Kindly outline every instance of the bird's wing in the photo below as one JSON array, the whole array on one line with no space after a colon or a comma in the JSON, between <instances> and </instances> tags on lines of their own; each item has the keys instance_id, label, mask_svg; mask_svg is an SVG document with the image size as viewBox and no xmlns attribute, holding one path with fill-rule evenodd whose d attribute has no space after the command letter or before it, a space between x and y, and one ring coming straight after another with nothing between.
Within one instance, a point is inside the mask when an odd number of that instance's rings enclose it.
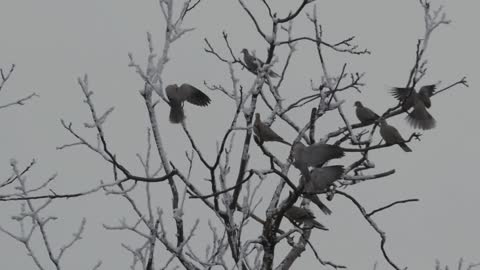
<instances>
[{"instance_id":1,"label":"bird's wing","mask_svg":"<svg viewBox=\"0 0 480 270\"><path fill-rule=\"evenodd\" d=\"M259 130L263 139L266 141L283 141L282 137L278 135L278 134L265 124L263 123L262 122L259 126Z\"/></svg>"},{"instance_id":2,"label":"bird's wing","mask_svg":"<svg viewBox=\"0 0 480 270\"><path fill-rule=\"evenodd\" d=\"M247 51L244 55L244 61L248 69L253 72L256 72L258 68L258 65L256 61L256 59L261 66L262 64L262 62L260 60L253 56L248 52Z\"/></svg>"},{"instance_id":3,"label":"bird's wing","mask_svg":"<svg viewBox=\"0 0 480 270\"><path fill-rule=\"evenodd\" d=\"M366 107L358 107L356 111L357 116L361 122L373 121L379 118L379 115L374 112L370 109Z\"/></svg>"},{"instance_id":4,"label":"bird's wing","mask_svg":"<svg viewBox=\"0 0 480 270\"><path fill-rule=\"evenodd\" d=\"M306 217L304 209L296 206L292 206L285 212L285 216L290 219L297 221L300 221Z\"/></svg>"},{"instance_id":5,"label":"bird's wing","mask_svg":"<svg viewBox=\"0 0 480 270\"><path fill-rule=\"evenodd\" d=\"M428 97L431 97L433 94L436 88L436 85L425 85L420 88L419 93Z\"/></svg>"},{"instance_id":6,"label":"bird's wing","mask_svg":"<svg viewBox=\"0 0 480 270\"><path fill-rule=\"evenodd\" d=\"M321 193L325 192L328 188L330 186L343 175L344 171L344 167L340 165L333 166L328 166L320 168L316 168L312 170L311 175L311 180L308 186L305 187L312 188L306 192Z\"/></svg>"},{"instance_id":7,"label":"bird's wing","mask_svg":"<svg viewBox=\"0 0 480 270\"><path fill-rule=\"evenodd\" d=\"M379 118L379 115L370 109L366 107L364 107L366 113L370 119L375 119Z\"/></svg>"},{"instance_id":8,"label":"bird's wing","mask_svg":"<svg viewBox=\"0 0 480 270\"><path fill-rule=\"evenodd\" d=\"M433 94L435 90L436 86L434 85L425 85L427 86L423 86L419 91L419 98L427 108L430 108L431 106L431 102L430 98Z\"/></svg>"},{"instance_id":9,"label":"bird's wing","mask_svg":"<svg viewBox=\"0 0 480 270\"><path fill-rule=\"evenodd\" d=\"M402 101L403 101L410 96L414 94L415 90L411 88L403 88L395 87L391 89L390 92L397 100Z\"/></svg>"},{"instance_id":10,"label":"bird's wing","mask_svg":"<svg viewBox=\"0 0 480 270\"><path fill-rule=\"evenodd\" d=\"M326 227L322 224L317 221L312 219L313 220L309 220L305 222L304 222L306 227L314 227L318 229L328 231L328 228Z\"/></svg>"},{"instance_id":11,"label":"bird's wing","mask_svg":"<svg viewBox=\"0 0 480 270\"><path fill-rule=\"evenodd\" d=\"M395 127L391 126L387 126L386 129L386 136L389 138L384 138L387 143L397 143L402 142L404 141L401 135L397 129Z\"/></svg>"},{"instance_id":12,"label":"bird's wing","mask_svg":"<svg viewBox=\"0 0 480 270\"><path fill-rule=\"evenodd\" d=\"M302 160L309 166L320 166L329 160L342 157L345 155L343 150L338 146L320 143L316 143L305 148L302 155Z\"/></svg>"},{"instance_id":13,"label":"bird's wing","mask_svg":"<svg viewBox=\"0 0 480 270\"><path fill-rule=\"evenodd\" d=\"M180 86L179 90L184 98L184 100L187 100L188 102L198 106L207 106L211 101L211 99L205 94L202 91L191 85L185 83Z\"/></svg>"},{"instance_id":14,"label":"bird's wing","mask_svg":"<svg viewBox=\"0 0 480 270\"><path fill-rule=\"evenodd\" d=\"M169 100L171 101L175 100L175 101L179 100L178 93L176 85L168 85L165 89L166 94Z\"/></svg>"}]
</instances>

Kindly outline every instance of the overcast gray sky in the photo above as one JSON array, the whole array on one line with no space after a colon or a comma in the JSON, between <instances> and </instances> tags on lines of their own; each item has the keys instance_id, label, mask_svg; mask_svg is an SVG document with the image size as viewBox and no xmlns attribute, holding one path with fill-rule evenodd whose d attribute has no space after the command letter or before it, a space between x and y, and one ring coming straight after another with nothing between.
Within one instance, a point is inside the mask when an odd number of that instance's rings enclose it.
<instances>
[{"instance_id":1,"label":"overcast gray sky","mask_svg":"<svg viewBox=\"0 0 480 270\"><path fill-rule=\"evenodd\" d=\"M73 192L96 185L101 179L111 181L110 167L93 153L83 148L58 151L55 147L73 140L61 127L59 119L70 121L89 138L94 139L93 131L83 129L83 123L90 119L76 78L88 72L95 103L99 111L116 106L105 127L111 147L130 169L142 172L134 154L145 151L147 116L138 91L144 86L137 74L129 67L127 53L132 52L137 62L143 65L147 56L146 31L152 32L157 51L161 50L164 26L158 2L151 0L140 1L2 0L0 7L0 67L5 69L14 63L18 68L0 95L0 105L35 91L40 96L22 107L13 107L0 111L1 133L0 171L2 179L10 173L9 159L14 158L24 165L34 158L39 162L30 181L41 181L57 171L60 175L54 191ZM433 6L444 5L452 24L434 32L427 54L429 71L422 84L441 82L443 87L467 75L470 88L457 87L435 97L431 111L437 120L438 128L423 133L422 141L411 143L412 153L405 153L395 147L380 150L371 155L379 171L395 168L398 172L390 177L354 186L347 190L370 210L400 199L419 198L421 202L398 206L376 216L377 224L388 234L387 250L398 264L413 269L432 269L435 258L452 265L462 255L469 261L480 261L480 219L476 208L480 203L477 167L480 151L478 140L478 48L479 2L471 0L451 1L432 1ZM379 113L395 103L386 89L405 84L414 59L416 41L424 31L422 10L417 1L370 0L358 1L319 0L317 4L326 39L333 42L355 34L357 44L372 51L370 56L355 56L327 53L327 60L331 72L339 72L343 63L348 61L350 71L366 72L363 93L350 92L341 95L348 115L354 117L353 102L358 99ZM266 46L236 0L204 0L184 23L197 29L175 44L164 77L166 84L187 82L202 87L204 79L210 83L230 85L227 67L203 51L205 36L224 53L221 32L227 30L237 54L245 46L264 58ZM53 242L61 241L72 234L82 217L88 217L87 230L84 238L65 258L65 269L84 269L103 259L105 269L126 269L131 257L119 246L121 242L138 243L138 239L129 233L105 231L101 224L115 224L123 216L131 217L131 210L121 198L96 194L89 197L56 202L48 211L61 218L49 228ZM324 258L358 269L368 269L378 260L383 270L388 268L380 252L378 237L349 202L339 197L329 204L335 213L328 217L318 214L320 220L330 228L330 232L314 232L313 241ZM207 110L187 107L187 122L204 149L214 149L217 138L210 133L224 130L233 112L232 103L219 92L209 93L213 101ZM313 45L302 44L292 64L289 77L281 91L288 101L310 91L310 79L319 80L320 69ZM162 103L157 111L167 150L178 165L184 163L184 150L189 148L181 127L168 124L168 108ZM33 264L21 245L5 235L0 233L1 269L33 269ZM9 217L18 210L18 204L2 203L0 225L16 230ZM319 122L318 135L333 130L341 125L337 114ZM296 7L300 1L271 0L273 6L281 15ZM299 36L313 33L304 14L294 24L294 33ZM295 268L310 269L319 265L308 250L297 263ZM190 222L207 209L195 202L188 202L186 213ZM156 191L158 203L170 206L166 184L159 184ZM285 124L278 122L273 126L289 141L296 135ZM410 134L411 130L400 115L391 121L404 134ZM248 0L247 4L257 6L255 14L266 19L267 13L257 0ZM252 145L252 157L268 166L256 146ZM243 85L249 85L253 77L244 70L240 76ZM287 151L284 146L268 145L285 158ZM292 114L294 120L304 119L310 112L306 110ZM284 61L287 50L279 49L280 61ZM198 249L204 236L198 235L195 241ZM200 183L205 172L200 169L198 178ZM252 231L256 237L261 231Z\"/></svg>"}]
</instances>

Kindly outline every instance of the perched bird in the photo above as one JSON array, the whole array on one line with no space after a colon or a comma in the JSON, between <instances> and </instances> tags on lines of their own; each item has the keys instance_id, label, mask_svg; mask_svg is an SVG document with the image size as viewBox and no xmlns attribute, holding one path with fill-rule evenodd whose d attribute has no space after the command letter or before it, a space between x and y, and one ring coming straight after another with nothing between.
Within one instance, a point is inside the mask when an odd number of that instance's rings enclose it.
<instances>
[{"instance_id":1,"label":"perched bird","mask_svg":"<svg viewBox=\"0 0 480 270\"><path fill-rule=\"evenodd\" d=\"M341 165L335 165L333 166L327 166L319 168L315 168L311 171L310 176L310 181L305 181L304 188L304 192L311 194L316 194L325 193L328 189L336 180L340 179L344 172L344 167ZM300 180L301 182L304 178Z\"/></svg>"},{"instance_id":2,"label":"perched bird","mask_svg":"<svg viewBox=\"0 0 480 270\"><path fill-rule=\"evenodd\" d=\"M286 217L293 223L298 226L298 225L303 224L307 227L311 228L314 227L323 230L329 230L325 226L316 221L315 218L314 214L309 210L304 208L295 206L291 206L285 213L285 217Z\"/></svg>"},{"instance_id":3,"label":"perched bird","mask_svg":"<svg viewBox=\"0 0 480 270\"><path fill-rule=\"evenodd\" d=\"M435 90L436 85L426 85L421 87L418 93L412 88L393 88L391 91L392 95L402 103L402 109L407 112L407 121L412 127L421 129L426 130L434 128L436 124L436 122L432 115L426 109L431 107L431 102L430 98L433 94ZM413 108L412 112L408 112L409 108Z\"/></svg>"},{"instance_id":4,"label":"perched bird","mask_svg":"<svg viewBox=\"0 0 480 270\"><path fill-rule=\"evenodd\" d=\"M253 73L258 75L258 70L265 64L261 60L250 54L248 50L244 48L245 49L242 49L241 53L243 53L243 58L247 69ZM269 70L268 75L271 77L279 77L279 75L272 70Z\"/></svg>"},{"instance_id":5,"label":"perched bird","mask_svg":"<svg viewBox=\"0 0 480 270\"><path fill-rule=\"evenodd\" d=\"M262 122L260 118L260 114L256 112L253 128L255 134L259 140L259 143L262 144L267 141L275 141L283 143L288 145L292 145L291 144L287 142L282 138L267 125Z\"/></svg>"},{"instance_id":6,"label":"perched bird","mask_svg":"<svg viewBox=\"0 0 480 270\"><path fill-rule=\"evenodd\" d=\"M181 123L185 118L184 110L183 105L185 101L198 106L206 106L210 103L211 99L205 94L194 86L184 83L179 88L176 84L168 85L166 88L166 94L169 100L169 104L171 108L170 111L169 119L171 123Z\"/></svg>"},{"instance_id":7,"label":"perched bird","mask_svg":"<svg viewBox=\"0 0 480 270\"><path fill-rule=\"evenodd\" d=\"M318 143L307 146L300 142L296 142L292 147L293 155L293 165L298 169L299 169L303 176L309 181L310 175L308 168L311 167L320 167L329 160L342 157L345 155L344 151L339 146L326 144L322 143Z\"/></svg>"},{"instance_id":8,"label":"perched bird","mask_svg":"<svg viewBox=\"0 0 480 270\"><path fill-rule=\"evenodd\" d=\"M304 185L303 190L305 194L304 197L308 199L318 206L321 211L327 215L329 215L333 212L324 204L316 194L324 193L328 191L330 186L337 180L340 179L344 172L344 167L340 165L333 166L328 166L320 168L315 168L311 171L310 176L310 181L305 181L305 176L300 179L301 184L303 181Z\"/></svg>"},{"instance_id":9,"label":"perched bird","mask_svg":"<svg viewBox=\"0 0 480 270\"><path fill-rule=\"evenodd\" d=\"M379 115L374 112L370 109L366 107L364 107L362 103L360 101L356 101L354 104L354 105L356 108L356 115L362 124L370 124L374 122L378 119L379 119Z\"/></svg>"},{"instance_id":10,"label":"perched bird","mask_svg":"<svg viewBox=\"0 0 480 270\"><path fill-rule=\"evenodd\" d=\"M380 134L387 144L397 144L406 152L412 152L412 150L406 145L405 141L402 137L398 130L394 127L390 125L389 126L383 118L380 122Z\"/></svg>"}]
</instances>

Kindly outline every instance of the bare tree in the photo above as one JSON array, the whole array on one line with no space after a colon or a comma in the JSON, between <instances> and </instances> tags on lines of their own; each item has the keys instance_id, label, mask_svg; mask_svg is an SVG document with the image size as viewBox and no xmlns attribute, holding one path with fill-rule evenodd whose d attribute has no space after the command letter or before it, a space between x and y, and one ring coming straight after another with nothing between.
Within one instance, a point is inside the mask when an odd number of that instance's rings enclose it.
<instances>
[{"instance_id":1,"label":"bare tree","mask_svg":"<svg viewBox=\"0 0 480 270\"><path fill-rule=\"evenodd\" d=\"M131 269L214 269L291 269L296 261L307 249L311 249L319 264L331 268L347 268L340 262L330 262L310 242L316 222L309 206L319 194L330 200L340 197L351 202L380 238L379 247L386 261L395 269L406 269L386 248L387 235L375 221L374 216L396 205L417 201L419 199L401 199L374 210L368 210L347 191L350 186L395 174L394 168L378 173L370 173L375 165L369 154L380 149L393 146L388 140L377 142L376 137L381 120L412 113L405 110L406 99L398 101L392 98L392 105L374 121L357 123L344 112L345 100L339 94L362 90L364 73L350 71L347 63L343 64L340 74L335 74L324 56L326 51L350 55L368 55L370 51L355 44L355 37L346 37L338 42L325 39L314 0L303 0L298 8L285 15L279 15L266 0L262 0L263 11L254 11L244 0L238 0L239 12L243 12L250 20L258 35L265 41L267 56L263 61L248 49L243 51L244 57L239 53L246 45L230 43L229 36L236 33L221 33L221 46L205 38L205 50L228 70L231 82L230 86L204 82L211 94L224 94L232 103L232 119L217 142L217 149L207 150L197 142L195 133L183 120L180 125L192 150L185 153L186 167L173 163L163 145L168 144L161 131L165 124L157 119L156 108L160 106L172 106L172 98L165 93L164 72L171 60L170 49L194 28L185 25L185 18L205 1L186 1L160 0L159 4L164 20L164 42L160 49L153 43L151 33L147 34L148 53L145 67L139 64L133 55L129 54L130 65L143 81L143 88L140 92L144 102L149 124L146 134L146 152L137 156L144 171L140 174L132 171L111 146L105 124L115 107L100 109L101 105L95 104L87 74L77 79L90 115L83 128L62 118L61 124L74 141L57 147L61 150L77 147L86 147L112 167L111 179L101 182L87 190L74 193L56 193L50 187L57 175L50 176L40 184L35 185L29 181L28 175L35 161L23 167L15 160L11 161L12 175L1 183L0 201L20 201L20 213L12 218L18 222L20 231L15 233L0 226L0 230L24 245L38 269L62 269L62 255L80 239L87 223L84 218L72 239L63 244L53 243L49 239L46 226L57 217L44 215L42 210L60 199L81 197L98 192L120 197L130 203L132 214L115 225L104 225L105 229L133 232L144 243L140 246L122 245L132 256ZM314 192L307 190L308 181L314 181L313 173L302 171L305 180L290 179L289 172L299 168L295 145L302 141L307 145L330 145L349 155L352 151L361 155L359 159L343 167L341 176L327 184L327 188ZM282 90L289 71L289 65L299 47L305 44L313 44L315 49L312 53L320 62L318 78L311 81L312 94L288 102L282 96ZM450 23L441 7L433 8L427 0L419 0L419 7L424 10L425 35L416 41L415 61L406 73L407 80L403 88L410 89L407 98L411 96L429 69L425 55L432 34L438 27ZM270 112L262 124L267 128L277 121L283 121L297 136L286 143L294 145L287 156L280 156L273 153L255 128L254 116L259 106L265 106ZM186 224L184 217L185 200L200 201L211 214L212 219L198 219L192 224ZM342 120L340 128L333 128L322 137L316 136L316 122L325 115L339 113ZM208 223L212 238L204 250L197 250L191 246L200 223ZM152 188L158 185L169 188L171 199L169 206L155 204L152 199ZM295 36L294 20L305 15L311 24L312 36ZM252 147L259 147L269 165L266 169L249 164ZM32 234L40 232L42 244L48 255L48 261L43 261L31 246ZM452 83L438 86L431 97L460 85L467 86L466 77ZM259 191L266 178L276 179L277 183L267 196ZM13 72L14 65L6 75L2 70L0 91ZM276 251L281 244L290 247L285 256L279 258ZM290 115L295 110L304 115L304 121L295 121ZM413 143L421 134L413 132L403 143ZM275 53L282 47L288 48L288 55L283 59ZM282 227L284 216L292 220L293 228ZM239 79L238 73L251 73L250 80L243 81ZM208 188L191 179L207 178ZM35 94L0 107L23 103ZM257 14L261 12L268 18L268 23L262 23ZM258 208L262 203L267 208L263 219ZM199 163L207 175L195 170L195 162ZM97 140L89 141L85 132L93 133ZM158 255L167 253L169 260L158 260ZM244 236L253 230L257 232L258 237ZM175 231L171 232L167 229L169 223L174 224ZM101 260L91 268L101 269ZM235 156L235 149L239 149L239 156ZM293 206L300 201L301 207Z\"/></svg>"}]
</instances>

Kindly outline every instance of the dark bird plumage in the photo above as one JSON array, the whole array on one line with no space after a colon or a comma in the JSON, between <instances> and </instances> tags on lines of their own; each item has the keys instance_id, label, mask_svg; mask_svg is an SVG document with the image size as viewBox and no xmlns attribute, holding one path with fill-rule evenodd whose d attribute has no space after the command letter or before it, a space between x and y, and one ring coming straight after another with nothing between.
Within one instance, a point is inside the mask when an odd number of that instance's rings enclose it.
<instances>
[{"instance_id":1,"label":"dark bird plumage","mask_svg":"<svg viewBox=\"0 0 480 270\"><path fill-rule=\"evenodd\" d=\"M380 133L381 137L385 140L386 144L397 144L406 152L412 152L412 150L406 145L405 141L402 137L398 130L394 127L390 125L387 124L385 120L381 120L383 121L380 121Z\"/></svg>"},{"instance_id":2,"label":"dark bird plumage","mask_svg":"<svg viewBox=\"0 0 480 270\"><path fill-rule=\"evenodd\" d=\"M318 168L314 168L310 173L310 180L306 182L305 177L301 176L300 182L304 182L304 186L303 190L305 193L304 197L308 199L318 206L321 211L328 215L332 213L330 209L321 201L317 194L324 193L328 191L330 186L337 180L340 179L344 172L344 167L340 165L335 165L333 166L329 166Z\"/></svg>"},{"instance_id":3,"label":"dark bird plumage","mask_svg":"<svg viewBox=\"0 0 480 270\"><path fill-rule=\"evenodd\" d=\"M259 68L263 67L264 63L261 60L250 54L248 50L244 48L245 49L242 49L241 53L243 53L243 58L246 68L251 72L258 75L258 72ZM268 75L271 77L279 77L279 75L272 70L269 70Z\"/></svg>"},{"instance_id":4,"label":"dark bird plumage","mask_svg":"<svg viewBox=\"0 0 480 270\"><path fill-rule=\"evenodd\" d=\"M329 160L343 157L345 154L343 150L339 146L326 144L322 143L317 143L307 146L300 142L298 142L293 145L292 149L293 153L293 165L298 169L299 169L303 176L309 181L310 175L308 168L311 167L320 167Z\"/></svg>"},{"instance_id":5,"label":"dark bird plumage","mask_svg":"<svg viewBox=\"0 0 480 270\"><path fill-rule=\"evenodd\" d=\"M304 224L306 227L310 228L314 227L323 230L329 230L325 226L315 220L315 216L314 215L310 210L300 207L295 206L291 206L285 213L285 217L287 217L290 221L296 225Z\"/></svg>"},{"instance_id":6,"label":"dark bird plumage","mask_svg":"<svg viewBox=\"0 0 480 270\"><path fill-rule=\"evenodd\" d=\"M185 118L183 106L184 102L186 101L192 104L203 107L208 105L211 101L209 97L200 90L193 86L185 83L179 87L175 84L169 85L166 88L166 94L169 100L169 104L171 108L170 111L169 119L171 123L181 123Z\"/></svg>"},{"instance_id":7,"label":"dark bird plumage","mask_svg":"<svg viewBox=\"0 0 480 270\"><path fill-rule=\"evenodd\" d=\"M421 129L426 130L434 128L436 124L436 122L432 115L428 112L427 108L431 108L431 100L430 98L434 93L436 85L426 85L421 87L417 94L417 92L414 88L394 88L390 91L394 97L402 103L402 109L407 112L407 121L412 127ZM407 111L412 108L413 108L411 112Z\"/></svg>"},{"instance_id":8,"label":"dark bird plumage","mask_svg":"<svg viewBox=\"0 0 480 270\"><path fill-rule=\"evenodd\" d=\"M287 142L275 132L267 125L261 121L259 113L256 113L253 128L255 134L259 140L259 143L262 144L267 141L274 141L283 143L288 145L292 145L291 144Z\"/></svg>"},{"instance_id":9,"label":"dark bird plumage","mask_svg":"<svg viewBox=\"0 0 480 270\"><path fill-rule=\"evenodd\" d=\"M374 112L370 109L366 107L364 107L362 103L360 101L356 101L354 104L354 105L356 108L356 115L359 120L362 124L370 124L374 122L378 119L379 119L379 115Z\"/></svg>"}]
</instances>

